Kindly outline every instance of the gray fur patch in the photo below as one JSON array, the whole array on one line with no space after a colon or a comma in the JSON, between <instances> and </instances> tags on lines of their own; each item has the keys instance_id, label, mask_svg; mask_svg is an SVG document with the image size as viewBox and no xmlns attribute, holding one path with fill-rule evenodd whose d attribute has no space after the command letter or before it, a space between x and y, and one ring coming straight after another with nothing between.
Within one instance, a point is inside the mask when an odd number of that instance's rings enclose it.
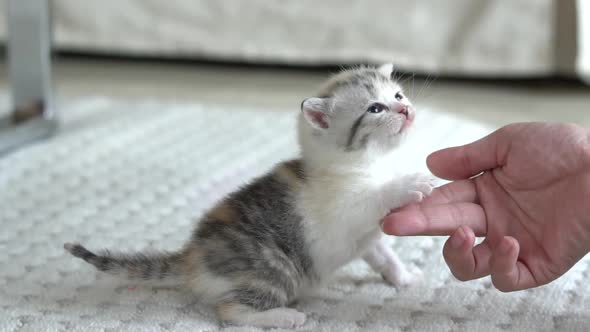
<instances>
[{"instance_id":1,"label":"gray fur patch","mask_svg":"<svg viewBox=\"0 0 590 332\"><path fill-rule=\"evenodd\" d=\"M359 148L361 148L361 149L366 147L368 143L368 140L370 136L370 134L365 134L359 141Z\"/></svg>"},{"instance_id":2,"label":"gray fur patch","mask_svg":"<svg viewBox=\"0 0 590 332\"><path fill-rule=\"evenodd\" d=\"M303 161L300 159L294 159L284 163L285 166L292 172L296 175L299 180L305 180L305 173Z\"/></svg>"},{"instance_id":3,"label":"gray fur patch","mask_svg":"<svg viewBox=\"0 0 590 332\"><path fill-rule=\"evenodd\" d=\"M305 244L302 219L295 211L293 205L295 201L294 194L286 183L279 180L275 173L271 173L259 179L228 197L235 210L237 220L228 224L205 218L194 233L193 240L203 251L204 263L210 272L227 278L242 281L246 278L256 282L257 288L253 289L246 282L243 288L236 288L228 296L227 301L235 301L258 308L269 308L278 306L294 299L298 286L306 281L315 279L311 257ZM303 167L299 160L285 164L296 173L303 177ZM273 297L265 288L273 289ZM260 283L268 285L261 289ZM284 294L278 297L277 292Z\"/></svg>"},{"instance_id":4,"label":"gray fur patch","mask_svg":"<svg viewBox=\"0 0 590 332\"><path fill-rule=\"evenodd\" d=\"M235 302L245 305L250 306L259 311L264 311L279 307L284 307L289 303L285 294L277 293L276 290L264 287L259 287L248 285L244 285L241 287L233 290L227 293L224 297L224 302L232 303Z\"/></svg>"},{"instance_id":5,"label":"gray fur patch","mask_svg":"<svg viewBox=\"0 0 590 332\"><path fill-rule=\"evenodd\" d=\"M358 69L354 70L346 71L334 77L322 90L318 97L323 98L327 98L332 97L337 90L348 87L353 89L364 88L369 94L373 96L376 94L376 90L374 86L374 81L387 80L390 78L382 76L375 68L365 68L361 70Z\"/></svg>"},{"instance_id":6,"label":"gray fur patch","mask_svg":"<svg viewBox=\"0 0 590 332\"><path fill-rule=\"evenodd\" d=\"M80 258L93 265L99 270L114 275L123 275L130 279L135 280L141 279L146 280L157 279L161 280L170 277L178 278L181 274L182 258L181 254L175 253L156 253L152 254L140 253L129 254L119 253L114 254L108 251L104 251L98 254L94 254L79 244L67 244L63 247L73 255Z\"/></svg>"},{"instance_id":7,"label":"gray fur patch","mask_svg":"<svg viewBox=\"0 0 590 332\"><path fill-rule=\"evenodd\" d=\"M352 151L353 149L354 140L357 133L361 126L363 118L365 117L367 113L363 113L360 117L357 118L353 124L349 132L349 135L347 140L346 149L348 151Z\"/></svg>"}]
</instances>

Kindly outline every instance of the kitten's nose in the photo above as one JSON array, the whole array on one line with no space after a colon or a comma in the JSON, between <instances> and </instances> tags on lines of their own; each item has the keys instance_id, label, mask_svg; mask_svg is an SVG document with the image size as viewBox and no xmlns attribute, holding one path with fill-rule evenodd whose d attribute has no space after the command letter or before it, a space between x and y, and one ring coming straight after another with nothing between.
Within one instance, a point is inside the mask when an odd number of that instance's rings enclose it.
<instances>
[{"instance_id":1,"label":"kitten's nose","mask_svg":"<svg viewBox=\"0 0 590 332\"><path fill-rule=\"evenodd\" d=\"M406 105L399 105L396 109L397 113L403 114L404 116L408 117L409 111L408 106Z\"/></svg>"}]
</instances>

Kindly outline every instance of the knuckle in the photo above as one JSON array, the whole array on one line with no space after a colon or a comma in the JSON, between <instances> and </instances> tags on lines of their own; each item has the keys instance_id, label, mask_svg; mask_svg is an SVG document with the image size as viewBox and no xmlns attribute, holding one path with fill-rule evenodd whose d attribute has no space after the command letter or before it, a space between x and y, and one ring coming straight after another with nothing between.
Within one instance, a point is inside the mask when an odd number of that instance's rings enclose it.
<instances>
[{"instance_id":1,"label":"knuckle","mask_svg":"<svg viewBox=\"0 0 590 332\"><path fill-rule=\"evenodd\" d=\"M511 278L509 274L496 272L492 271L491 276L491 281L494 287L498 290L505 293L510 292L516 290L517 281L512 278Z\"/></svg>"},{"instance_id":2,"label":"knuckle","mask_svg":"<svg viewBox=\"0 0 590 332\"><path fill-rule=\"evenodd\" d=\"M463 168L467 170L471 170L472 168L473 163L471 154L466 150L468 149L463 148L460 153L458 162Z\"/></svg>"},{"instance_id":3,"label":"knuckle","mask_svg":"<svg viewBox=\"0 0 590 332\"><path fill-rule=\"evenodd\" d=\"M467 281L474 279L472 278L468 275L467 274L456 271L455 271L451 269L451 271L454 277L460 281L464 282Z\"/></svg>"},{"instance_id":4,"label":"knuckle","mask_svg":"<svg viewBox=\"0 0 590 332\"><path fill-rule=\"evenodd\" d=\"M465 218L464 211L455 205L450 204L449 207L448 211L449 215L449 221L453 222L455 226L455 227L459 227L463 222Z\"/></svg>"},{"instance_id":5,"label":"knuckle","mask_svg":"<svg viewBox=\"0 0 590 332\"><path fill-rule=\"evenodd\" d=\"M438 194L446 201L450 201L452 196L452 189L448 186L444 186L437 188Z\"/></svg>"},{"instance_id":6,"label":"knuckle","mask_svg":"<svg viewBox=\"0 0 590 332\"><path fill-rule=\"evenodd\" d=\"M472 273L467 270L468 264L464 262L461 262L459 258L454 255L447 250L443 250L443 255L447 265L449 267L450 271L454 277L460 281L466 281L474 279Z\"/></svg>"},{"instance_id":7,"label":"knuckle","mask_svg":"<svg viewBox=\"0 0 590 332\"><path fill-rule=\"evenodd\" d=\"M499 281L494 278L492 278L492 283L496 289L500 291L505 293L509 292L514 291L514 287L508 283Z\"/></svg>"}]
</instances>

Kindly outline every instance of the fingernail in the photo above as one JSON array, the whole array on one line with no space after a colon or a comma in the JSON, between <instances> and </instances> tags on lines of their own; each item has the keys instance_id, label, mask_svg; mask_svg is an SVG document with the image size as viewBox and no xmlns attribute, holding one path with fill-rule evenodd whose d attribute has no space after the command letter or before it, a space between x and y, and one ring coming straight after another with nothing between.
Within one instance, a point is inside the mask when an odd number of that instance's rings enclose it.
<instances>
[{"instance_id":1,"label":"fingernail","mask_svg":"<svg viewBox=\"0 0 590 332\"><path fill-rule=\"evenodd\" d=\"M460 248L464 241L466 236L464 230L460 227L452 236L450 242L450 244L451 248L456 249Z\"/></svg>"}]
</instances>

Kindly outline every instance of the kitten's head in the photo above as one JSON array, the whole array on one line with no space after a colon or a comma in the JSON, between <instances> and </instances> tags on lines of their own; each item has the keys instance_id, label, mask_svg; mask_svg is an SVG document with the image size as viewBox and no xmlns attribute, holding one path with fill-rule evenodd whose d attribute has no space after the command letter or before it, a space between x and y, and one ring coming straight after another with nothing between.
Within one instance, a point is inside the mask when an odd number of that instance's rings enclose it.
<instances>
[{"instance_id":1,"label":"kitten's head","mask_svg":"<svg viewBox=\"0 0 590 332\"><path fill-rule=\"evenodd\" d=\"M344 71L336 75L325 84L317 97L306 98L302 103L299 129L300 143L303 150L313 150L317 153L320 152L356 155L362 155L366 152L384 153L390 151L398 145L403 134L411 124L414 118L415 110L398 83L393 77L393 66L389 64L377 68L363 67Z\"/></svg>"}]
</instances>

